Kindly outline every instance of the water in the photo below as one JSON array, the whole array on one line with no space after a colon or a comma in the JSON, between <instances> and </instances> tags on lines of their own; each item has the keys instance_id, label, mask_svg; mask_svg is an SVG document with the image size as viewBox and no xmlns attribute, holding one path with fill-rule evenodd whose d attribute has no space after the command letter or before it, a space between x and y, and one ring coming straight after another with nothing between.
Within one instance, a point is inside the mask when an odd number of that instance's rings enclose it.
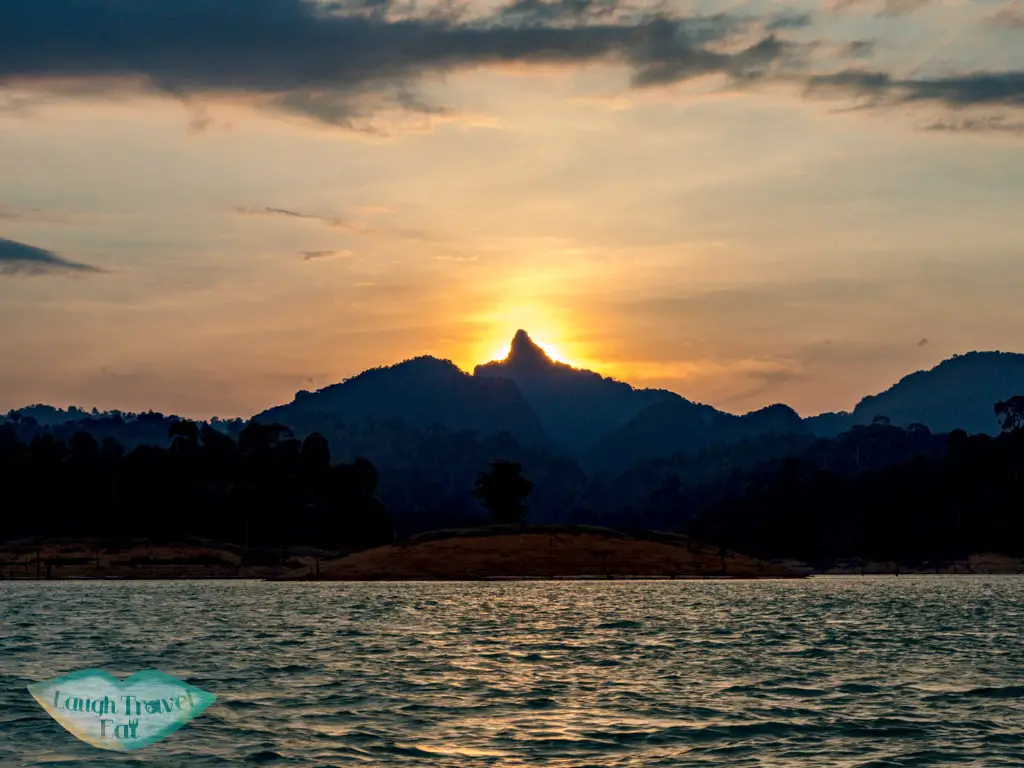
<instances>
[{"instance_id":1,"label":"water","mask_svg":"<svg viewBox=\"0 0 1024 768\"><path fill-rule=\"evenodd\" d=\"M1019 766L1024 760L1024 579L1016 577L878 577L779 582L687 582L294 584L245 582L56 582L0 583L0 766L191 766L240 765L351 766L534 766L552 768L687 766ZM217 703L185 728L140 752L127 755L97 750L69 736L29 697L27 683L95 666L122 676L154 666L218 695Z\"/></svg>"}]
</instances>

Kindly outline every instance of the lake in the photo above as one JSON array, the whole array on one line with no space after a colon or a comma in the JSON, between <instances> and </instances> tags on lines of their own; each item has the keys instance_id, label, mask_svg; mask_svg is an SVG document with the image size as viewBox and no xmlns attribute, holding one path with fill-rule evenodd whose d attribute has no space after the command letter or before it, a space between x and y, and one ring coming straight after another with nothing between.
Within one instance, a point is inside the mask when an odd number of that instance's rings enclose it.
<instances>
[{"instance_id":1,"label":"lake","mask_svg":"<svg viewBox=\"0 0 1024 768\"><path fill-rule=\"evenodd\" d=\"M263 583L259 582L0 582L0 766L10 766L492 766L561 768L683 766L1020 766L1024 751L1024 577L886 577L744 582ZM154 745L126 755L96 749L68 735L30 696L25 685L94 666L124 677L141 669L159 669L218 695L216 703L189 725Z\"/></svg>"}]
</instances>

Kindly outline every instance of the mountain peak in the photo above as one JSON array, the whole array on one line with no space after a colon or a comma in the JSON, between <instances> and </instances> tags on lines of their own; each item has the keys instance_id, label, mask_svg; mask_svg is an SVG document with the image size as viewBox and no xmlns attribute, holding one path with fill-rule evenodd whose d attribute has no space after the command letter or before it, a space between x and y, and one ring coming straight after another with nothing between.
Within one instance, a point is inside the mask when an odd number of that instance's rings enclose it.
<instances>
[{"instance_id":1,"label":"mountain peak","mask_svg":"<svg viewBox=\"0 0 1024 768\"><path fill-rule=\"evenodd\" d=\"M550 365L554 363L544 350L533 341L525 330L519 329L512 340L509 354L507 361L516 365Z\"/></svg>"}]
</instances>

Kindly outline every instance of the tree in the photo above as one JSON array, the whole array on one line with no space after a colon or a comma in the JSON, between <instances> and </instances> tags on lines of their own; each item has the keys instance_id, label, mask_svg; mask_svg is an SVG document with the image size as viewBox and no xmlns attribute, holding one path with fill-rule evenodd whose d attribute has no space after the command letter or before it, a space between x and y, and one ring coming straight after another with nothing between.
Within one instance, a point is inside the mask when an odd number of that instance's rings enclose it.
<instances>
[{"instance_id":1,"label":"tree","mask_svg":"<svg viewBox=\"0 0 1024 768\"><path fill-rule=\"evenodd\" d=\"M84 431L78 431L69 442L73 457L78 461L84 463L91 463L99 456L100 450L100 446L96 439L90 434Z\"/></svg>"},{"instance_id":2,"label":"tree","mask_svg":"<svg viewBox=\"0 0 1024 768\"><path fill-rule=\"evenodd\" d=\"M303 465L311 477L322 477L330 470L331 460L330 447L328 441L318 433L314 432L306 437L301 446L301 456Z\"/></svg>"},{"instance_id":3,"label":"tree","mask_svg":"<svg viewBox=\"0 0 1024 768\"><path fill-rule=\"evenodd\" d=\"M1024 428L1024 396L1016 395L1007 400L996 403L994 407L995 413L1001 424L1002 432L1009 433Z\"/></svg>"},{"instance_id":4,"label":"tree","mask_svg":"<svg viewBox=\"0 0 1024 768\"><path fill-rule=\"evenodd\" d=\"M256 422L250 422L240 433L238 441L238 447L241 452L248 455L265 453L277 447L283 441L292 437L292 429L280 424L264 424Z\"/></svg>"},{"instance_id":5,"label":"tree","mask_svg":"<svg viewBox=\"0 0 1024 768\"><path fill-rule=\"evenodd\" d=\"M119 462L123 457L125 453L124 447L113 437L109 436L103 438L101 446L101 455L109 462L113 464Z\"/></svg>"},{"instance_id":6,"label":"tree","mask_svg":"<svg viewBox=\"0 0 1024 768\"><path fill-rule=\"evenodd\" d=\"M473 494L480 499L491 515L496 524L516 524L521 523L527 511L524 500L533 491L533 483L523 476L523 466L519 462L499 460L492 462L489 471L479 474Z\"/></svg>"},{"instance_id":7,"label":"tree","mask_svg":"<svg viewBox=\"0 0 1024 768\"><path fill-rule=\"evenodd\" d=\"M198 426L195 422L188 420L180 420L173 423L168 430L168 436L171 442L171 450L176 453L194 453L198 450L200 431Z\"/></svg>"}]
</instances>

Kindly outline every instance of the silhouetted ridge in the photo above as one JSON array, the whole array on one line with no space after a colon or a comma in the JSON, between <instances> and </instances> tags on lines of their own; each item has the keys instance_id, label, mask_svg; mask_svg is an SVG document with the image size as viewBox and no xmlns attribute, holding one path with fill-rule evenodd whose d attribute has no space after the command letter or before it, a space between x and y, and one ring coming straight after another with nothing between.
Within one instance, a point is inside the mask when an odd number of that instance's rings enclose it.
<instances>
[{"instance_id":1,"label":"silhouetted ridge","mask_svg":"<svg viewBox=\"0 0 1024 768\"><path fill-rule=\"evenodd\" d=\"M587 456L587 467L596 471L623 471L638 463L671 456L690 456L707 447L730 445L771 435L806 434L809 430L797 413L791 407L776 404L741 416L721 412L707 405L695 403L681 398L657 403L643 410L627 423L608 433L597 443Z\"/></svg>"},{"instance_id":2,"label":"silhouetted ridge","mask_svg":"<svg viewBox=\"0 0 1024 768\"><path fill-rule=\"evenodd\" d=\"M549 438L576 457L582 456L605 433L625 423L646 406L662 400L680 398L677 394L662 390L638 390L627 384L585 369L578 369L565 363L554 361L532 341L525 331L519 330L513 338L508 358L475 367L474 377L480 379L507 379L516 383L539 417Z\"/></svg>"},{"instance_id":3,"label":"silhouetted ridge","mask_svg":"<svg viewBox=\"0 0 1024 768\"><path fill-rule=\"evenodd\" d=\"M830 437L855 425L869 424L877 417L887 417L894 425L903 426L920 423L939 433L961 428L970 433L995 435L1000 429L992 409L994 403L1024 392L1024 354L976 351L946 359L930 370L909 374L885 391L862 399L851 414L825 414L809 419L808 423L817 434Z\"/></svg>"},{"instance_id":4,"label":"silhouetted ridge","mask_svg":"<svg viewBox=\"0 0 1024 768\"><path fill-rule=\"evenodd\" d=\"M314 392L298 392L292 403L270 409L252 418L263 423L277 422L289 426L299 434L324 430L326 424L360 424L364 422L399 419L416 428L439 424L458 430L470 430L486 433L506 432L529 441L543 440L543 429L536 415L514 383L506 380L479 380L462 371L450 361L427 356L420 356L392 366L370 369L354 377Z\"/></svg>"},{"instance_id":5,"label":"silhouetted ridge","mask_svg":"<svg viewBox=\"0 0 1024 768\"><path fill-rule=\"evenodd\" d=\"M666 392L642 390L547 358L523 332L514 340L507 360L478 367L471 377L449 361L425 356L369 371L316 392L299 392L291 403L269 410L247 425L238 420L197 423L153 412L130 414L34 406L0 417L0 480L14 497L30 499L33 513L0 513L0 537L187 536L250 538L262 547L295 542L330 548L354 548L429 529L474 527L490 517L540 523L583 524L676 531L764 558L796 557L827 568L830 559L853 557L921 563L985 552L1024 553L1024 518L1018 513L1024 478L1024 355L972 352L902 379L887 391L861 401L854 414L831 414L804 421L789 407L776 404L738 417ZM561 445L589 459L589 477L576 458L545 443L541 419ZM967 436L961 429L995 432L1002 413L1004 434ZM834 439L817 438L806 429L839 429Z\"/></svg>"},{"instance_id":6,"label":"silhouetted ridge","mask_svg":"<svg viewBox=\"0 0 1024 768\"><path fill-rule=\"evenodd\" d=\"M315 431L327 438L336 455L350 461L361 456L403 467L424 466L425 459L410 448L419 432L437 435L438 424L450 433L477 432L484 460L521 456L520 449L536 449L584 463L592 470L622 472L640 462L668 460L703 461L708 455L750 454L750 441L759 441L759 456L775 456L770 441L786 451L802 445L807 431L828 439L877 420L920 431L921 425L938 434L961 428L971 433L995 434L1000 427L992 406L1024 392L1024 355L998 352L973 352L948 359L930 370L908 374L884 392L864 398L852 413L828 413L801 421L789 407L777 404L742 416L730 415L663 390L638 390L624 382L554 360L521 329L511 341L507 359L478 366L471 376L450 361L422 355L390 366L374 368L315 392L299 391L291 403L272 408L253 418L261 423L283 423L301 437ZM43 433L67 441L83 430L102 442L109 437L129 449L143 445L168 446L168 429L178 418L157 413L127 413L34 405L12 412L6 417L28 441ZM210 427L237 438L245 424L240 420L210 420ZM487 440L509 432L519 446ZM718 462L732 467L734 458ZM858 458L857 467L869 465ZM464 445L456 450L469 455Z\"/></svg>"},{"instance_id":7,"label":"silhouetted ridge","mask_svg":"<svg viewBox=\"0 0 1024 768\"><path fill-rule=\"evenodd\" d=\"M770 432L784 431L807 432L803 420L795 410L788 405L776 403L748 413L740 417L741 422L753 427L765 429Z\"/></svg>"},{"instance_id":8,"label":"silhouetted ridge","mask_svg":"<svg viewBox=\"0 0 1024 768\"><path fill-rule=\"evenodd\" d=\"M343 387L362 386L376 386L382 383L386 385L391 383L410 382L418 384L441 383L451 383L465 378L467 374L457 367L452 361L425 355L415 357L390 366L382 366L370 369L336 384L327 386L316 393L320 394L338 391Z\"/></svg>"},{"instance_id":9,"label":"silhouetted ridge","mask_svg":"<svg viewBox=\"0 0 1024 768\"><path fill-rule=\"evenodd\" d=\"M555 364L548 354L531 339L526 331L520 329L516 333L512 341L509 354L505 362L510 366L518 368L541 367L553 366Z\"/></svg>"}]
</instances>

